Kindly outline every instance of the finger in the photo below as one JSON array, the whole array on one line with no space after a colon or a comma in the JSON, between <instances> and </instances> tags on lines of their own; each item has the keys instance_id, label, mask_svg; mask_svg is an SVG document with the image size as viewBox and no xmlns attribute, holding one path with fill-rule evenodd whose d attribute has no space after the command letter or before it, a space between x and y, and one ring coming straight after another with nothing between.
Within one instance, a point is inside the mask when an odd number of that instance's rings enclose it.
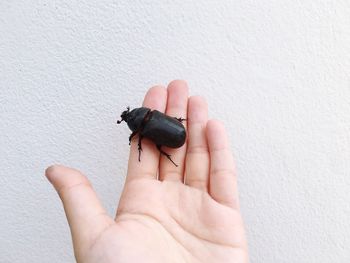
<instances>
[{"instance_id":1,"label":"finger","mask_svg":"<svg viewBox=\"0 0 350 263\"><path fill-rule=\"evenodd\" d=\"M168 94L166 110L166 115L173 117L182 118L187 118L187 116L188 87L186 82L181 80L175 80L170 83L167 88ZM171 155L171 159L178 165L177 167L164 156L161 156L160 163L160 172L159 176L160 180L183 181L184 165L185 158L186 154L186 143L180 148L173 149L166 147L162 147L162 150ZM186 120L183 123L186 128Z\"/></svg>"},{"instance_id":2,"label":"finger","mask_svg":"<svg viewBox=\"0 0 350 263\"><path fill-rule=\"evenodd\" d=\"M90 183L87 178L78 171L73 169L58 165L47 167L45 174L48 179L53 185L62 200L67 219L70 227L73 239L74 247L89 246L98 236L102 231L114 223L113 219L107 215Z\"/></svg>"},{"instance_id":3,"label":"finger","mask_svg":"<svg viewBox=\"0 0 350 263\"><path fill-rule=\"evenodd\" d=\"M209 191L210 195L218 202L233 208L238 209L238 199L236 175L234 161L231 151L226 131L222 123L216 120L210 120L207 124L207 137L210 155L210 168Z\"/></svg>"},{"instance_id":4,"label":"finger","mask_svg":"<svg viewBox=\"0 0 350 263\"><path fill-rule=\"evenodd\" d=\"M188 185L199 189L207 192L208 187L209 171L209 152L207 143L206 132L206 126L208 119L208 110L206 101L202 98L198 96L193 96L189 98L188 105L188 142L186 158L186 168L185 176L186 174L185 183Z\"/></svg>"},{"instance_id":5,"label":"finger","mask_svg":"<svg viewBox=\"0 0 350 263\"><path fill-rule=\"evenodd\" d=\"M156 179L159 165L159 152L155 146L154 143L145 138L141 141L142 149L140 158L140 162L138 159L139 157L138 142L139 138L136 135L132 140L131 144L128 167L127 181L137 178L147 178ZM156 110L164 112L166 105L167 96L167 92L165 88L160 86L156 86L149 89L144 98L143 107L147 107L152 110Z\"/></svg>"}]
</instances>

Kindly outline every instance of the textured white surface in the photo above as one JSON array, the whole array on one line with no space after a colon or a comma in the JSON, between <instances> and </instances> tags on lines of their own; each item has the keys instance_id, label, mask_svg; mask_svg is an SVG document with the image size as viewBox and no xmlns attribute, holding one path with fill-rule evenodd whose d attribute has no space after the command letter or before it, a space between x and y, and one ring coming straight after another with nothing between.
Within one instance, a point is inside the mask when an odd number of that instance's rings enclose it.
<instances>
[{"instance_id":1,"label":"textured white surface","mask_svg":"<svg viewBox=\"0 0 350 263\"><path fill-rule=\"evenodd\" d=\"M238 165L241 205L247 228L252 262L350 263L350 9L349 0L223 1L115 1L111 0L87 1L36 1L16 0L0 2L0 199L0 263L37 262L74 262L69 231L59 199L42 174L48 164L61 163L75 167L86 173L109 212L113 215L124 180L128 153L128 128L115 126L117 118L126 105L139 106L147 87L159 83L165 84L176 78L187 79L191 88L191 94L202 94L209 102L210 116L223 120L229 130Z\"/></svg>"}]
</instances>

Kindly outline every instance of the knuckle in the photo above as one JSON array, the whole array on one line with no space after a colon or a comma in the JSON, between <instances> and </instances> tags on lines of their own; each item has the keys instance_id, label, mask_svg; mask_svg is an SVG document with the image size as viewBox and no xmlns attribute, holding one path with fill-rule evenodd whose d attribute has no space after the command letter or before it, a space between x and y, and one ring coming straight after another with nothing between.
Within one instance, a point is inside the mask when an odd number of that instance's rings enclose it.
<instances>
[{"instance_id":1,"label":"knuckle","mask_svg":"<svg viewBox=\"0 0 350 263\"><path fill-rule=\"evenodd\" d=\"M187 153L191 154L195 153L196 154L205 154L203 153L207 154L208 152L208 147L205 145L199 144L197 145L189 145L187 152Z\"/></svg>"},{"instance_id":2,"label":"knuckle","mask_svg":"<svg viewBox=\"0 0 350 263\"><path fill-rule=\"evenodd\" d=\"M229 177L233 176L232 177L236 175L236 173L235 169L230 167L231 168L216 168L212 169L211 173L213 177L214 176L219 178L222 177Z\"/></svg>"},{"instance_id":3,"label":"knuckle","mask_svg":"<svg viewBox=\"0 0 350 263\"><path fill-rule=\"evenodd\" d=\"M60 197L61 197L65 196L74 191L76 191L81 188L86 188L91 189L92 187L89 181L85 180L83 181L69 185L64 185L60 187L57 191Z\"/></svg>"}]
</instances>

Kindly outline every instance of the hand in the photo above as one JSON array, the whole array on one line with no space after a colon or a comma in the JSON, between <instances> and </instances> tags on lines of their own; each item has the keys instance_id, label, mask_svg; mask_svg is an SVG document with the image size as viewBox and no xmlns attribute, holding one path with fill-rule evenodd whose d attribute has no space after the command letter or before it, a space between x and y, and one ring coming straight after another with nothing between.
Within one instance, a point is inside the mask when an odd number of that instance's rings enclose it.
<instances>
[{"instance_id":1,"label":"hand","mask_svg":"<svg viewBox=\"0 0 350 263\"><path fill-rule=\"evenodd\" d=\"M158 262L206 262L210 263L221 262L249 262L243 224L239 209L237 187L233 158L224 126L217 120L208 120L206 102L200 97L196 96L188 98L188 88L184 81L172 81L167 89L158 86L150 89L144 99L144 106L164 112L169 116L187 118L187 143L179 149L163 148L179 166L175 167L166 157L160 155L154 144L146 139L142 141L141 163L138 159L137 136L132 140L126 181L117 211L115 219L107 215L86 177L76 170L57 165L47 168L46 175L57 191L63 203L72 234L74 250L77 261L82 263L147 262L153 263Z\"/></svg>"}]
</instances>

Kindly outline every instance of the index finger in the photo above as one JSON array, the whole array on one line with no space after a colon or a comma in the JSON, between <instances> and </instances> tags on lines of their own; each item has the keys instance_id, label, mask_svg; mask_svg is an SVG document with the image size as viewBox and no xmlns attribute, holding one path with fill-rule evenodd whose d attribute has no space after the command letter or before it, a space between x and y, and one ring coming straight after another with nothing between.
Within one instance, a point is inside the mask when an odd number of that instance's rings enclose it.
<instances>
[{"instance_id":1,"label":"index finger","mask_svg":"<svg viewBox=\"0 0 350 263\"><path fill-rule=\"evenodd\" d=\"M142 149L140 158L140 162L138 159L139 153L138 146L139 136L134 136L131 142L131 144L128 167L127 181L134 179L141 178L145 178L156 179L159 165L159 152L153 143L146 138L142 139ZM155 86L150 88L146 94L143 103L143 107L146 107L152 110L157 110L161 112L165 112L167 97L167 92L165 88L161 86Z\"/></svg>"}]
</instances>

